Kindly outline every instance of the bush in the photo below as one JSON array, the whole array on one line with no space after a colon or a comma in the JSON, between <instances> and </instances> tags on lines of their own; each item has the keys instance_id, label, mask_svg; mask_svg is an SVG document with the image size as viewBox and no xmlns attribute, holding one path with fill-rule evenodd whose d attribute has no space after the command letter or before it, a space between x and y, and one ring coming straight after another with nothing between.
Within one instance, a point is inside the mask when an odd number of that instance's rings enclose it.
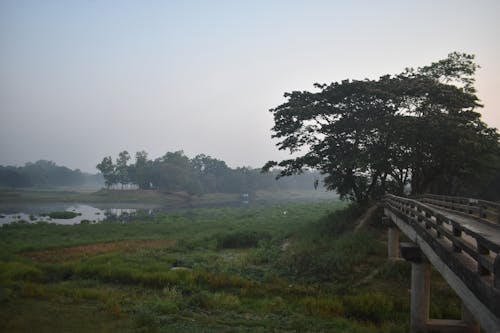
<instances>
[{"instance_id":1,"label":"bush","mask_svg":"<svg viewBox=\"0 0 500 333\"><path fill-rule=\"evenodd\" d=\"M57 211L53 212L41 214L39 215L43 216L47 216L54 219L71 219L81 215L82 214L70 211Z\"/></svg>"},{"instance_id":2,"label":"bush","mask_svg":"<svg viewBox=\"0 0 500 333\"><path fill-rule=\"evenodd\" d=\"M3 282L23 280L24 281L39 281L42 279L43 275L42 271L36 267L28 265L23 263L17 262L4 262L0 264L0 283Z\"/></svg>"},{"instance_id":3,"label":"bush","mask_svg":"<svg viewBox=\"0 0 500 333\"><path fill-rule=\"evenodd\" d=\"M294 242L286 252L283 252L278 262L279 266L289 273L299 275L304 278L320 281L326 281L352 276L355 266L359 265L365 261L378 245L375 238L369 233L361 232L355 233L351 232L347 232L337 238L319 237L313 240L309 239L301 240Z\"/></svg>"},{"instance_id":4,"label":"bush","mask_svg":"<svg viewBox=\"0 0 500 333\"><path fill-rule=\"evenodd\" d=\"M260 241L270 239L270 235L264 232L256 231L235 231L237 232L227 234L217 235L217 248L245 248L256 247Z\"/></svg>"},{"instance_id":5,"label":"bush","mask_svg":"<svg viewBox=\"0 0 500 333\"><path fill-rule=\"evenodd\" d=\"M315 231L320 235L325 236L331 238L335 238L355 228L354 222L360 217L364 210L355 204L352 204L343 209L337 210L329 214L318 220L311 230Z\"/></svg>"},{"instance_id":6,"label":"bush","mask_svg":"<svg viewBox=\"0 0 500 333\"><path fill-rule=\"evenodd\" d=\"M287 247L280 246L280 252L265 250L276 255L273 262L287 274L292 274L311 281L330 281L334 279L343 278L347 275L352 275L355 266L362 264L378 245L371 233L362 232L354 233L354 221L361 215L362 209L356 205L350 205L345 208L331 213L314 223L306 225L287 241Z\"/></svg>"}]
</instances>

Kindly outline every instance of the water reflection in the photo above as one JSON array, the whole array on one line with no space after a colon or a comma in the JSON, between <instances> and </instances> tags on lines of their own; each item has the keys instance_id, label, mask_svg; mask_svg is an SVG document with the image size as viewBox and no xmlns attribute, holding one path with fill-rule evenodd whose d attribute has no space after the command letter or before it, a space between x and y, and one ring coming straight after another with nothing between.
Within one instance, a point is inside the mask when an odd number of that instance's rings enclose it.
<instances>
[{"instance_id":1,"label":"water reflection","mask_svg":"<svg viewBox=\"0 0 500 333\"><path fill-rule=\"evenodd\" d=\"M9 205L0 205L0 225L15 222L35 223L44 221L52 223L71 225L81 223L96 223L107 219L116 220L123 218L127 219L139 210L144 210L150 214L153 210L154 206L150 205L131 205L125 206L118 204L98 204L94 205L82 204L54 203L42 204L20 205L15 204ZM48 216L41 216L44 214L48 214L52 212L61 212L65 211L77 213L78 215L69 219L52 218Z\"/></svg>"}]
</instances>

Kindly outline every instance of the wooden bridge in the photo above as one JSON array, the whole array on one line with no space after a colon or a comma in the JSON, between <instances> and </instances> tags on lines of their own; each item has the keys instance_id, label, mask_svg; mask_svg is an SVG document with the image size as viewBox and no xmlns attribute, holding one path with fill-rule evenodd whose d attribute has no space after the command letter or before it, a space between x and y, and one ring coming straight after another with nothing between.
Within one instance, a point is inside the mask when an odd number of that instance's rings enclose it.
<instances>
[{"instance_id":1,"label":"wooden bridge","mask_svg":"<svg viewBox=\"0 0 500 333\"><path fill-rule=\"evenodd\" d=\"M384 198L384 207L385 221L388 225L388 258L396 260L401 257L412 262L411 293L411 333L424 332L480 332L480 325L487 333L500 333L500 204L492 202L468 198L431 195L426 195L411 199L386 194ZM438 271L462 300L462 320L429 320L430 286L430 263ZM399 243L400 231L409 239L412 243Z\"/></svg>"}]
</instances>

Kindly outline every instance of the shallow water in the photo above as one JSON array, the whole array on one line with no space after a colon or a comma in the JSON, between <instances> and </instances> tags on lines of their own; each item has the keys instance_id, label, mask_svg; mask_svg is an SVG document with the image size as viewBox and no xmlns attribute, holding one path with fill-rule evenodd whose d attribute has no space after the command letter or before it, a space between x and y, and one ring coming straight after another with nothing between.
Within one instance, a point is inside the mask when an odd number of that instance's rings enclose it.
<instances>
[{"instance_id":1,"label":"shallow water","mask_svg":"<svg viewBox=\"0 0 500 333\"><path fill-rule=\"evenodd\" d=\"M31 223L35 223L44 221L52 223L69 225L78 224L85 220L91 223L96 223L110 218L113 220L130 221L133 217L133 213L144 212L148 215L154 215L160 213L168 213L198 208L237 208L265 206L280 203L307 203L336 200L338 199L336 195L332 195L326 196L320 193L314 193L310 196L291 196L286 199L271 200L265 199L251 200L247 197L243 197L238 200L214 203L196 204L186 203L173 206L166 206L154 204L132 203L93 203L89 204L77 203L0 203L0 226L4 224L20 221ZM81 214L71 219L53 219L49 217L40 215L57 211L71 211Z\"/></svg>"},{"instance_id":2,"label":"shallow water","mask_svg":"<svg viewBox=\"0 0 500 333\"><path fill-rule=\"evenodd\" d=\"M102 221L111 215L119 217L125 214L130 214L142 210L150 211L156 207L152 205L137 205L109 204L98 204L94 205L69 203L49 203L47 204L0 204L0 225L20 221L24 221L30 223L35 223L45 221L53 223L70 225L80 223L85 220L94 223ZM70 219L56 219L40 215L57 211L71 211L80 214L80 215Z\"/></svg>"}]
</instances>

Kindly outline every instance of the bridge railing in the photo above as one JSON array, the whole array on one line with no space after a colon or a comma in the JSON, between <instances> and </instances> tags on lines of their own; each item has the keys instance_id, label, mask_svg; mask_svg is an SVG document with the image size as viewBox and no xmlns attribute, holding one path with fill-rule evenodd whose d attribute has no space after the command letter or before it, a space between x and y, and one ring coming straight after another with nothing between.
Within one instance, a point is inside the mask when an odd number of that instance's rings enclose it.
<instances>
[{"instance_id":1,"label":"bridge railing","mask_svg":"<svg viewBox=\"0 0 500 333\"><path fill-rule=\"evenodd\" d=\"M384 198L385 207L402 219L416 231L457 276L460 276L465 283L492 312L499 316L500 312L500 245L486 238L481 234L464 226L440 213L430 206L415 200L395 196L388 194ZM459 253L467 255L457 255Z\"/></svg>"},{"instance_id":2,"label":"bridge railing","mask_svg":"<svg viewBox=\"0 0 500 333\"><path fill-rule=\"evenodd\" d=\"M438 206L476 217L495 223L500 224L500 203L477 199L464 197L458 197L430 194L426 194L416 197L419 201Z\"/></svg>"}]
</instances>

